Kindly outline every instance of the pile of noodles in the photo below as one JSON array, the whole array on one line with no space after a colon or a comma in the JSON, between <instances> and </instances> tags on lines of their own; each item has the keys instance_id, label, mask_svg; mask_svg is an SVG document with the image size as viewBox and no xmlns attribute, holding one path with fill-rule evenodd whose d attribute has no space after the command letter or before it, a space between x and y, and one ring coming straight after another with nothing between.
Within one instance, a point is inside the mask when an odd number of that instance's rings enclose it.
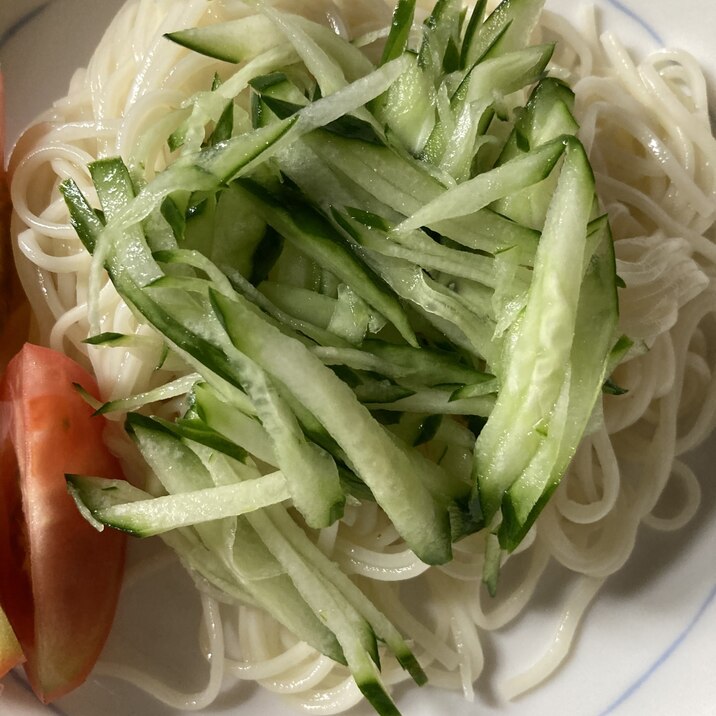
<instances>
[{"instance_id":1,"label":"pile of noodles","mask_svg":"<svg viewBox=\"0 0 716 716\"><path fill-rule=\"evenodd\" d=\"M462 690L468 699L482 670L484 638L525 611L543 572L552 559L579 575L564 612L569 615L547 657L503 688L509 698L545 679L564 657L576 624L605 579L621 567L631 553L640 523L664 530L678 529L693 516L701 499L698 480L681 456L710 435L716 413L716 232L716 145L710 125L704 76L694 60L682 51L656 51L638 64L611 34L599 36L593 12L578 30L562 18L545 11L538 33L559 42L551 70L575 89L580 136L591 158L601 201L609 214L616 244L617 270L627 287L621 291L621 331L635 340L635 347L613 378L627 393L607 396L563 483L506 571L497 599L491 599L480 585L483 549L478 534L455 545L455 560L446 566L427 568L401 543L393 527L374 504L348 507L344 520L319 534L319 545L357 581L411 641L434 686ZM70 225L57 185L70 176L94 199L86 165L96 158L120 154L133 170L142 170L148 178L165 166L166 138L186 115L186 98L210 86L217 63L160 39L163 32L209 23L249 12L238 0L133 0L117 15L86 70L76 72L68 93L22 139L14 156L15 259L33 307L40 339L91 365L106 399L129 396L173 379L180 366L167 363L157 371L158 338L141 326L108 282L101 291L102 330L148 336L134 348L93 348L81 343L89 334L87 311L89 258ZM211 703L228 678L256 681L315 713L336 713L356 703L361 696L346 670L294 638L265 614L248 606L222 604L204 590L204 648L210 663L210 678L202 693L182 695L129 665L100 665L100 671L132 681L176 708L201 708ZM380 0L286 0L276 4L330 25L338 33L366 45L385 37L392 10ZM141 469L117 429L108 433L113 447L124 455L128 471ZM405 672L386 658L383 672L388 685L405 679ZM418 612L405 596L407 591L423 595Z\"/></svg>"}]
</instances>

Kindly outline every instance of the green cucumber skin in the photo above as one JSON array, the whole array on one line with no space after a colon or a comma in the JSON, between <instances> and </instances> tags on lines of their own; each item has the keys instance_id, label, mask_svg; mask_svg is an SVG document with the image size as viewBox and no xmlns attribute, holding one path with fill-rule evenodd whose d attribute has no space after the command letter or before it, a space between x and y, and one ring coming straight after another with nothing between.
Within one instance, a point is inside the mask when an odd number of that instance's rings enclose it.
<instances>
[{"instance_id":1,"label":"green cucumber skin","mask_svg":"<svg viewBox=\"0 0 716 716\"><path fill-rule=\"evenodd\" d=\"M415 12L416 0L398 0L392 18L391 27L380 62L381 65L401 56L406 48Z\"/></svg>"},{"instance_id":2,"label":"green cucumber skin","mask_svg":"<svg viewBox=\"0 0 716 716\"><path fill-rule=\"evenodd\" d=\"M576 136L578 125L571 111L574 103L574 94L565 84L556 79L548 77L539 82L533 91L523 113L517 122L497 162L499 165L560 136ZM556 187L557 177L556 173L541 182L497 202L491 207L501 214L523 225L542 231L548 207Z\"/></svg>"},{"instance_id":3,"label":"green cucumber skin","mask_svg":"<svg viewBox=\"0 0 716 716\"><path fill-rule=\"evenodd\" d=\"M272 375L285 383L294 396L319 420L345 452L380 504L391 517L398 530L421 558L428 563L443 563L450 558L451 552L446 514L442 513L413 473L413 466L407 455L394 444L355 397L351 389L326 367L300 343L284 336L276 329L260 321L234 301L214 292L211 297L216 310L235 346L258 362ZM416 520L422 524L417 529Z\"/></svg>"},{"instance_id":4,"label":"green cucumber skin","mask_svg":"<svg viewBox=\"0 0 716 716\"><path fill-rule=\"evenodd\" d=\"M413 214L444 191L445 187L416 162L408 160L387 147L379 147L355 140L330 135L319 130L304 137L299 144L305 144L313 154L303 157L313 172L329 167L349 188L352 184L363 200L366 194L384 205L382 209L378 206L373 208L384 217L391 212L399 217ZM468 248L494 254L517 245L524 255L524 263L531 264L539 237L539 233L501 216L489 208L485 208L468 217L451 219L438 222L431 228ZM350 198L349 206L361 206L361 199ZM331 204L346 204L345 199L336 198Z\"/></svg>"},{"instance_id":5,"label":"green cucumber skin","mask_svg":"<svg viewBox=\"0 0 716 716\"><path fill-rule=\"evenodd\" d=\"M163 333L178 346L190 352L198 352L201 361L218 374L235 384L241 384L241 375L227 362L223 353L206 341L197 340L186 328L164 312L159 305L147 297L144 291L133 285L130 279L120 271L109 269L121 292L155 325L160 325ZM426 524L432 525L427 532L437 539L427 539L424 529L416 530L403 505L400 505L396 520L408 534L413 534L416 550L427 563L443 563L450 558L450 545L447 515L434 506L430 497L425 493L423 511L426 516ZM394 498L392 491L395 468L392 464L385 476L389 478L386 485L368 484L379 499L383 496L392 502ZM354 448L354 459L364 463L367 456L362 454L362 448L354 435L345 434L345 438ZM379 438L383 446L379 451L394 455L398 462L403 462L402 454L385 438ZM325 368L329 377L323 376L329 383L335 381L334 388L340 392L346 387ZM416 483L405 495L411 494L410 501L415 501L415 494L420 494L424 489ZM371 473L374 468L372 458L366 464L364 472ZM406 465L402 473L406 477L412 473L411 466ZM367 413L362 422L369 424L373 421ZM351 398L347 403L351 405L356 398ZM404 493L401 487L397 494Z\"/></svg>"},{"instance_id":6,"label":"green cucumber skin","mask_svg":"<svg viewBox=\"0 0 716 716\"><path fill-rule=\"evenodd\" d=\"M292 412L272 393L271 399L262 401L268 411L264 417L270 417L277 441L275 447L280 452L279 461L290 481L296 504L313 527L321 527L329 525L342 514L345 501L337 470L331 458L316 445L303 439ZM152 299L146 290L137 286L131 276L131 264L125 264L113 254L108 261L109 273L120 294L176 346L194 358L203 366L232 385L242 386L247 378L247 370L254 375L249 362L229 358L224 347L197 334L167 312L159 302ZM103 170L97 192L121 203L121 196L125 201L133 197L133 189L127 179L128 175L120 159L99 167ZM70 193L70 197L76 200L70 204L70 211L83 226L90 221L88 212L94 214L85 201ZM145 253L136 239L137 251L133 256ZM295 423L293 431L287 421Z\"/></svg>"},{"instance_id":7,"label":"green cucumber skin","mask_svg":"<svg viewBox=\"0 0 716 716\"><path fill-rule=\"evenodd\" d=\"M447 191L440 197L422 207L395 228L396 233L405 232L425 226L433 226L438 222L461 217L474 213L507 195L526 188L542 180L548 176L562 155L569 142L570 137L559 137L486 173L481 174Z\"/></svg>"},{"instance_id":8,"label":"green cucumber skin","mask_svg":"<svg viewBox=\"0 0 716 716\"><path fill-rule=\"evenodd\" d=\"M116 484L91 483L86 479L82 483L78 477L67 481L75 488L76 493L95 519L103 524L142 538L157 535L167 531L190 526L203 522L237 516L256 509L261 509L290 498L283 476L275 474L267 481L261 477L234 485L207 488L190 492L157 497L144 493L140 496L133 494L124 494ZM115 498L104 505L98 504L96 492L105 496L111 493Z\"/></svg>"},{"instance_id":9,"label":"green cucumber skin","mask_svg":"<svg viewBox=\"0 0 716 716\"><path fill-rule=\"evenodd\" d=\"M382 280L351 252L332 228L319 214L301 206L288 205L290 210L284 209L259 186L252 182L244 181L240 184L255 199L257 210L282 235L311 257L320 262L354 290L362 298L391 321L411 345L417 346L417 340L403 309L399 302L384 284Z\"/></svg>"},{"instance_id":10,"label":"green cucumber skin","mask_svg":"<svg viewBox=\"0 0 716 716\"><path fill-rule=\"evenodd\" d=\"M466 67L471 67L476 63L488 57L494 56L502 52L510 51L524 46L537 22L545 0L504 0L498 6L470 35L470 41L463 47L462 64ZM517 17L520 21L514 22Z\"/></svg>"},{"instance_id":11,"label":"green cucumber skin","mask_svg":"<svg viewBox=\"0 0 716 716\"><path fill-rule=\"evenodd\" d=\"M594 197L594 178L585 153L577 139L566 140L567 153L552 207L552 217L548 219L538 253L535 272L523 318L516 326L517 336L512 343L513 349L502 377L503 388L498 397L497 404L477 441L475 449L475 476L483 513L489 522L499 510L503 495L517 480L542 441L534 426L544 413L538 406L555 404L562 388L565 365L569 365L582 273L574 273L568 251L582 263ZM549 346L542 346L535 338L547 316L546 307L552 313L559 312L552 319L560 329L550 340ZM558 285L565 298L559 303L549 300L552 285ZM565 228L560 210L565 206L571 206L569 231ZM541 379L535 383L531 377L539 368Z\"/></svg>"},{"instance_id":12,"label":"green cucumber skin","mask_svg":"<svg viewBox=\"0 0 716 716\"><path fill-rule=\"evenodd\" d=\"M506 493L502 501L503 522L498 532L502 549L514 550L522 540L556 489L574 454L579 441L601 392L603 382L609 368L609 348L613 345L618 325L619 308L617 290L614 245L606 217L594 221L601 238L588 265L580 296L572 354L573 371L568 423L554 465L542 484L541 494L537 483L526 489L518 480Z\"/></svg>"},{"instance_id":13,"label":"green cucumber skin","mask_svg":"<svg viewBox=\"0 0 716 716\"><path fill-rule=\"evenodd\" d=\"M228 23L217 24L206 27L166 33L166 38L193 51L224 61L235 64L251 58L275 46L284 39L268 19L259 14ZM240 43L243 37L247 38L248 42Z\"/></svg>"}]
</instances>

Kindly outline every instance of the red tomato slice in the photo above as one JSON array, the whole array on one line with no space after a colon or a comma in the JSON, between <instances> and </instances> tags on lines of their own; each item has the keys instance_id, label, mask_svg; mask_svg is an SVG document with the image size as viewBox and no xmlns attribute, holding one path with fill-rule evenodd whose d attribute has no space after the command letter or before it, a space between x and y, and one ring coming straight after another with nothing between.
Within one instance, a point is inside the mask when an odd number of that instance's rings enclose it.
<instances>
[{"instance_id":1,"label":"red tomato slice","mask_svg":"<svg viewBox=\"0 0 716 716\"><path fill-rule=\"evenodd\" d=\"M122 478L119 466L102 441L104 418L92 416L93 412L72 385L77 383L96 396L97 385L87 372L68 357L48 349L27 344L8 365L0 387L0 599L26 657L25 669L32 687L43 702L50 702L79 685L87 676L102 649L112 622L120 588L126 536L112 529L99 533L82 518L67 490L64 474L73 473Z\"/></svg>"},{"instance_id":2,"label":"red tomato slice","mask_svg":"<svg viewBox=\"0 0 716 716\"><path fill-rule=\"evenodd\" d=\"M10 222L11 208L4 159L5 128L4 123L4 90L2 73L0 73L0 366L4 366L7 362L22 346L27 337L30 323L30 313L28 304L15 270L10 239Z\"/></svg>"},{"instance_id":3,"label":"red tomato slice","mask_svg":"<svg viewBox=\"0 0 716 716\"><path fill-rule=\"evenodd\" d=\"M5 140L4 113L4 89L2 73L0 71L0 267L7 264L2 248L8 246L9 236L9 211L10 207L6 182L4 162L4 144ZM4 676L12 668L23 661L24 657L22 651L2 609L0 607L0 677ZM0 288L4 293L6 289L5 281L0 281ZM0 325L5 319L0 317ZM4 270L0 268L0 276Z\"/></svg>"}]
</instances>

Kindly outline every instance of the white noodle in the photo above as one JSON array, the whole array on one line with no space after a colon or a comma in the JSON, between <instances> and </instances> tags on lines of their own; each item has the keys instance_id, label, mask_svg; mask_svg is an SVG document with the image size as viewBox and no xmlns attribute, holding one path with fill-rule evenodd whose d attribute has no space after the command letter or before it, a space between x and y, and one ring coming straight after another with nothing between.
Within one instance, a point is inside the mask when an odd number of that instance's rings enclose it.
<instances>
[{"instance_id":1,"label":"white noodle","mask_svg":"<svg viewBox=\"0 0 716 716\"><path fill-rule=\"evenodd\" d=\"M567 655L578 626L584 613L602 585L603 580L583 576L579 581L572 594L558 626L553 643L543 658L527 671L507 681L502 688L503 695L506 699L510 700L532 689L547 678L559 665Z\"/></svg>"},{"instance_id":2,"label":"white noodle","mask_svg":"<svg viewBox=\"0 0 716 716\"><path fill-rule=\"evenodd\" d=\"M124 664L113 664L101 661L95 668L94 674L122 679L151 694L156 698L174 709L198 711L207 707L215 700L221 689L224 670L224 651L222 625L218 604L208 596L202 594L202 604L204 615L203 625L207 632L209 640L208 644L209 678L206 687L199 692L187 694L172 688L143 671Z\"/></svg>"}]
</instances>

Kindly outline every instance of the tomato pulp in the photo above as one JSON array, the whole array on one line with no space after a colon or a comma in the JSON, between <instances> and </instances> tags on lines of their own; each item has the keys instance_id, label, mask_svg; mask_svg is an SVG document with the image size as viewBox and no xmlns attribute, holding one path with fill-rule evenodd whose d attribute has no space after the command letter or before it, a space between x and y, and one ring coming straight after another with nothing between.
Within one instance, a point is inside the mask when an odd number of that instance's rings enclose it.
<instances>
[{"instance_id":1,"label":"tomato pulp","mask_svg":"<svg viewBox=\"0 0 716 716\"><path fill-rule=\"evenodd\" d=\"M72 384L78 384L96 396L97 384L86 371L68 357L46 348L27 344L8 365L0 387L0 600L26 657L25 668L32 687L40 699L47 703L73 689L85 679L101 651L111 626L121 584L126 536L111 529L100 533L84 520L66 489L65 474L70 473L122 478L120 467L103 443L104 418L96 416Z\"/></svg>"},{"instance_id":2,"label":"tomato pulp","mask_svg":"<svg viewBox=\"0 0 716 716\"><path fill-rule=\"evenodd\" d=\"M29 306L15 269L10 237L10 223L11 209L4 158L5 129L4 124L4 91L2 74L0 72L0 368L4 367L10 358L20 349L27 337L31 320Z\"/></svg>"}]
</instances>

